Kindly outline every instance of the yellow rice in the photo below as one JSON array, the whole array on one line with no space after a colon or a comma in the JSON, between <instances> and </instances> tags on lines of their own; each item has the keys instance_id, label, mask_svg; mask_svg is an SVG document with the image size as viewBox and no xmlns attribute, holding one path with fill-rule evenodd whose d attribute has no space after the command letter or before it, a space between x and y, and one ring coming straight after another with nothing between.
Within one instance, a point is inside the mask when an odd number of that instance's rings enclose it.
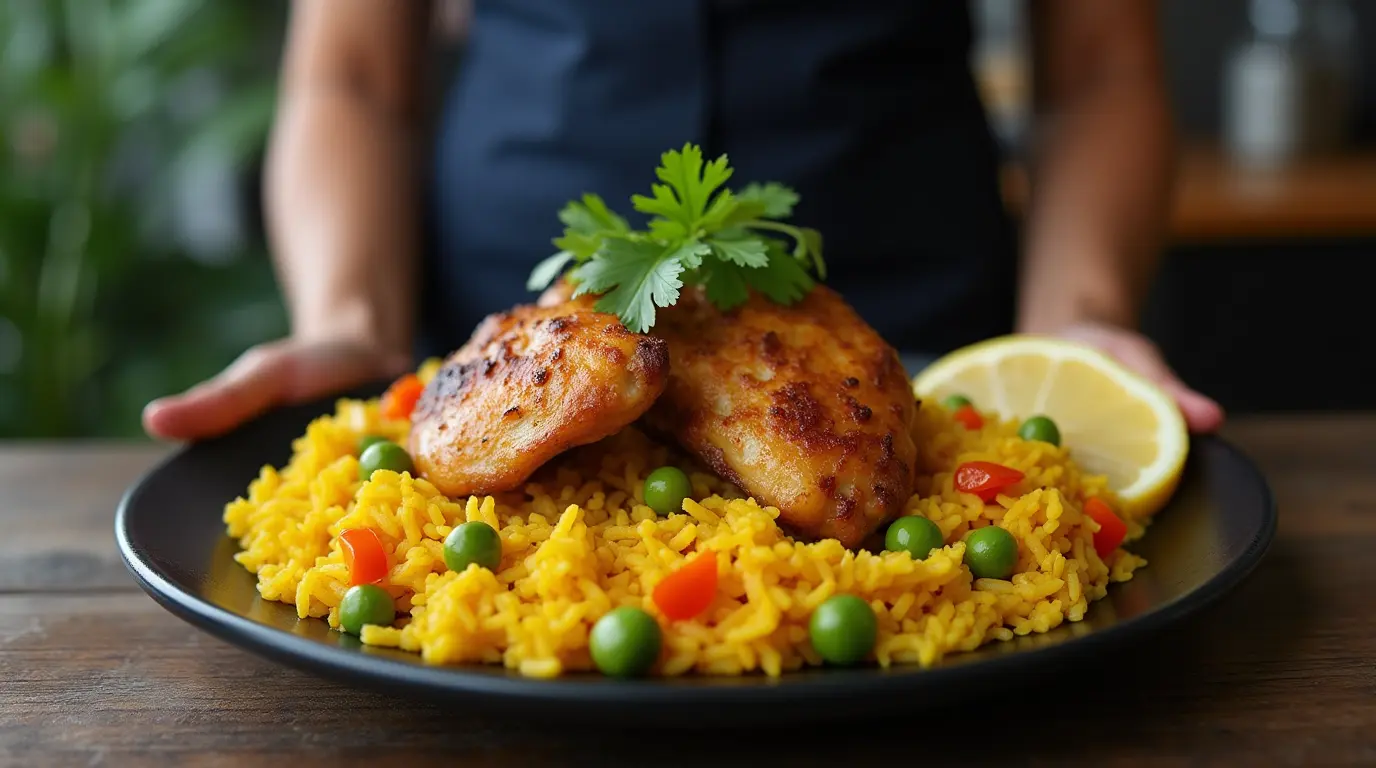
<instances>
[{"instance_id":1,"label":"yellow rice","mask_svg":"<svg viewBox=\"0 0 1376 768\"><path fill-rule=\"evenodd\" d=\"M833 594L850 593L869 601L879 619L875 663L931 666L953 653L1079 621L1112 581L1126 581L1145 560L1120 548L1101 561L1091 542L1098 525L1080 511L1085 498L1096 495L1114 503L1102 477L1081 474L1065 449L1018 439L1015 424L989 418L978 432L959 427L942 407L922 403L914 430L919 448L919 479L906 511L935 521L948 543L921 562L902 552L848 551L835 541L795 542L775 522L777 514L707 472L690 472L694 493L681 514L660 518L643 503L643 480L650 471L677 458L633 429L559 458L517 494L449 500L425 480L381 469L360 483L355 452L360 436L377 433L404 443L409 423L382 419L376 401L340 400L334 413L317 418L293 444L293 456L283 469L265 466L244 497L227 504L223 520L242 548L235 559L256 575L263 598L295 605L300 618L321 617L338 629L338 606L349 583L336 535L347 528L372 527L389 551L391 569L384 585L396 600L399 619L394 627L364 627L362 642L417 652L429 663L497 663L534 678L593 668L587 648L590 628L601 615L622 604L640 607L660 618L665 643L655 674L772 675L822 663L808 641L810 611ZM671 622L647 598L656 583L697 551L711 551L718 560L721 588L711 608L696 620ZM966 532L992 523L1008 529L1019 542L1019 562L1010 580L975 579L962 562ZM460 574L447 570L441 544L453 525L482 519L500 531L504 553L497 573L473 565ZM992 460L1026 472L1020 484L991 504L953 490L952 473L959 462ZM1129 521L1129 540L1143 534L1141 521ZM434 361L421 368L422 379L434 374Z\"/></svg>"}]
</instances>

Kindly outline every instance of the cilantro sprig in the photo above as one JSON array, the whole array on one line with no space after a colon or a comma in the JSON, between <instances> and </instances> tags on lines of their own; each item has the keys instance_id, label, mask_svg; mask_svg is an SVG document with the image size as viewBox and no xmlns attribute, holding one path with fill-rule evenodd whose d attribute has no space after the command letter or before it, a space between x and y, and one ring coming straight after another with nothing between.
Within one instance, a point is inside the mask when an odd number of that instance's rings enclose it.
<instances>
[{"instance_id":1,"label":"cilantro sprig","mask_svg":"<svg viewBox=\"0 0 1376 768\"><path fill-rule=\"evenodd\" d=\"M705 163L701 148L688 142L682 149L663 153L650 196L633 195L632 208L650 216L645 230L634 230L595 193L570 202L558 213L565 232L553 242L558 251L538 264L527 279L528 290L543 290L564 272L576 287L573 295L598 294L596 309L616 315L629 330L644 333L655 326L656 309L674 305L684 285L702 285L707 299L724 312L746 302L752 289L785 306L801 299L826 275L821 236L816 230L787 223L800 197L782 183L751 183L737 192L724 186L734 173L725 155Z\"/></svg>"}]
</instances>

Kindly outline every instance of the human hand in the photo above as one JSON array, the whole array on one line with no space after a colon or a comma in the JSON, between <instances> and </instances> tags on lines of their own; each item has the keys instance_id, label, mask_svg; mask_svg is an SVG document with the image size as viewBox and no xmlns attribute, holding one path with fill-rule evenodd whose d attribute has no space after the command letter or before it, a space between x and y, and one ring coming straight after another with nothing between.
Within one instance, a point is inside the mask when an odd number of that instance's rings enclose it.
<instances>
[{"instance_id":1,"label":"human hand","mask_svg":"<svg viewBox=\"0 0 1376 768\"><path fill-rule=\"evenodd\" d=\"M151 436L176 440L198 440L222 434L277 405L302 402L377 380L395 377L405 372L412 363L410 355L385 351L370 345L350 340L314 341L289 338L254 347L243 354L219 375L180 394L153 400L143 411L143 426Z\"/></svg>"},{"instance_id":2,"label":"human hand","mask_svg":"<svg viewBox=\"0 0 1376 768\"><path fill-rule=\"evenodd\" d=\"M1168 365L1156 345L1140 333L1124 327L1094 322L1083 322L1066 327L1056 335L1094 347L1114 358L1127 367L1161 386L1177 403L1191 432L1208 433L1217 430L1223 423L1225 416L1219 403L1187 386Z\"/></svg>"}]
</instances>

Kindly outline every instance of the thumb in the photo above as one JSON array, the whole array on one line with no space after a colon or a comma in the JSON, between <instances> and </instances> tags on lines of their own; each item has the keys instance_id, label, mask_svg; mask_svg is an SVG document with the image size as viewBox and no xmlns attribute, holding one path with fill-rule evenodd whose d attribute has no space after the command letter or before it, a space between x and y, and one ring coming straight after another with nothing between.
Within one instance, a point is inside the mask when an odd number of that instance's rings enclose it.
<instances>
[{"instance_id":1,"label":"thumb","mask_svg":"<svg viewBox=\"0 0 1376 768\"><path fill-rule=\"evenodd\" d=\"M1208 433L1217 430L1224 420L1224 412L1220 405L1212 399L1196 391L1183 382L1154 347L1142 345L1125 345L1119 352L1119 357L1124 363L1158 384L1176 403L1190 431L1196 433Z\"/></svg>"},{"instance_id":2,"label":"thumb","mask_svg":"<svg viewBox=\"0 0 1376 768\"><path fill-rule=\"evenodd\" d=\"M143 413L143 425L149 434L166 439L181 440L197 440L218 435L259 414L279 402L287 384L285 375L291 349L284 345L266 345L249 349L219 375L180 394L155 400L146 407Z\"/></svg>"},{"instance_id":3,"label":"thumb","mask_svg":"<svg viewBox=\"0 0 1376 768\"><path fill-rule=\"evenodd\" d=\"M1214 400L1192 389L1172 374L1162 383L1162 387L1174 398L1182 413L1191 432L1200 433L1211 433L1221 427L1225 417L1222 407Z\"/></svg>"},{"instance_id":4,"label":"thumb","mask_svg":"<svg viewBox=\"0 0 1376 768\"><path fill-rule=\"evenodd\" d=\"M144 411L144 427L149 434L168 439L195 440L219 435L277 405L306 401L374 380L393 377L410 368L411 357L404 353L386 353L374 347L348 342L305 342L285 340L253 348L240 357L218 376L182 394L153 401Z\"/></svg>"}]
</instances>

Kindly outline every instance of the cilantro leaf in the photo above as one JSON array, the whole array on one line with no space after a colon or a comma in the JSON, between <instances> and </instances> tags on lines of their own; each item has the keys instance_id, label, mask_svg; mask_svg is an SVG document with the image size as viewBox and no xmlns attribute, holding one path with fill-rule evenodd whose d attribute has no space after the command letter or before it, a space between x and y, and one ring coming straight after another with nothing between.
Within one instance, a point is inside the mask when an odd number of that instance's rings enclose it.
<instances>
[{"instance_id":1,"label":"cilantro leaf","mask_svg":"<svg viewBox=\"0 0 1376 768\"><path fill-rule=\"evenodd\" d=\"M656 169L656 176L662 181L672 187L693 221L701 218L712 194L728 180L732 174L725 155L704 165L701 148L686 143L680 152L668 151L661 157L661 166Z\"/></svg>"},{"instance_id":2,"label":"cilantro leaf","mask_svg":"<svg viewBox=\"0 0 1376 768\"><path fill-rule=\"evenodd\" d=\"M731 230L762 230L781 233L793 239L794 245L792 257L801 264L810 265L816 272L819 279L825 279L826 267L822 254L823 243L821 233L814 229L799 227L789 224L765 220L747 221Z\"/></svg>"},{"instance_id":3,"label":"cilantro leaf","mask_svg":"<svg viewBox=\"0 0 1376 768\"><path fill-rule=\"evenodd\" d=\"M630 231L629 226L623 218L608 209L600 197L594 194L585 194L580 201L570 201L559 213L559 219L566 225L563 236L553 239L553 243L560 252L568 252L580 263L592 258L602 246L606 236L610 234L624 234ZM537 283L537 275L533 270L528 284ZM552 256L536 267L537 271L553 260Z\"/></svg>"},{"instance_id":4,"label":"cilantro leaf","mask_svg":"<svg viewBox=\"0 0 1376 768\"><path fill-rule=\"evenodd\" d=\"M695 240L689 240L678 247L670 254L670 258L676 258L687 270L695 270L702 266L704 257L712 253L712 245Z\"/></svg>"},{"instance_id":5,"label":"cilantro leaf","mask_svg":"<svg viewBox=\"0 0 1376 768\"><path fill-rule=\"evenodd\" d=\"M736 196L738 200L759 204L761 212L756 215L771 219L782 219L790 216L799 199L799 195L789 187L776 182L761 184L752 182L739 192Z\"/></svg>"},{"instance_id":6,"label":"cilantro leaf","mask_svg":"<svg viewBox=\"0 0 1376 768\"><path fill-rule=\"evenodd\" d=\"M655 307L669 307L677 301L682 283L680 276L685 268L675 253L667 252L662 244L620 237L608 239L598 257L577 267L571 275L578 284L574 296L580 296L586 293L603 294L595 306L597 310L617 315L628 330L645 333L655 324Z\"/></svg>"},{"instance_id":7,"label":"cilantro leaf","mask_svg":"<svg viewBox=\"0 0 1376 768\"><path fill-rule=\"evenodd\" d=\"M735 237L716 237L709 240L712 252L720 259L743 267L759 268L764 267L769 260L768 245L760 238L743 234Z\"/></svg>"},{"instance_id":8,"label":"cilantro leaf","mask_svg":"<svg viewBox=\"0 0 1376 768\"><path fill-rule=\"evenodd\" d=\"M746 302L754 289L777 303L790 304L802 298L826 273L820 232L788 223L800 196L792 189L778 182L752 183L737 192L724 185L734 175L725 155L706 163L700 147L686 142L681 149L663 152L649 195L632 195L633 209L648 216L646 230L634 230L595 193L567 203L558 213L565 231L552 241L558 250L535 266L526 284L529 290L543 289L565 272L575 285L575 295L598 294L597 309L615 314L628 329L645 333L655 324L656 308L676 304L684 284L703 287L710 302L725 312Z\"/></svg>"},{"instance_id":9,"label":"cilantro leaf","mask_svg":"<svg viewBox=\"0 0 1376 768\"><path fill-rule=\"evenodd\" d=\"M653 184L652 189L653 197L647 197L637 194L632 197L632 204L636 211L661 217L682 227L687 231L693 227L694 221L691 212L687 211L680 201L669 187L661 184Z\"/></svg>"},{"instance_id":10,"label":"cilantro leaf","mask_svg":"<svg viewBox=\"0 0 1376 768\"><path fill-rule=\"evenodd\" d=\"M734 223L749 220L759 215L758 211L752 205L742 209L741 203L729 189L720 191L697 223L698 230L708 233L731 227Z\"/></svg>"},{"instance_id":11,"label":"cilantro leaf","mask_svg":"<svg viewBox=\"0 0 1376 768\"><path fill-rule=\"evenodd\" d=\"M733 264L723 262L712 266L706 280L705 287L707 299L722 311L728 311L746 302L749 298L748 285L742 273L747 271Z\"/></svg>"},{"instance_id":12,"label":"cilantro leaf","mask_svg":"<svg viewBox=\"0 0 1376 768\"><path fill-rule=\"evenodd\" d=\"M689 231L696 229L708 208L713 195L733 174L725 155L704 164L701 148L688 142L681 150L669 150L661 155L661 163L655 174L663 184L652 184L652 198L639 195L632 196L632 203L636 210L681 223Z\"/></svg>"},{"instance_id":13,"label":"cilantro leaf","mask_svg":"<svg viewBox=\"0 0 1376 768\"><path fill-rule=\"evenodd\" d=\"M649 234L652 239L667 243L683 239L689 236L688 228L683 223L660 218L654 218L649 223Z\"/></svg>"},{"instance_id":14,"label":"cilantro leaf","mask_svg":"<svg viewBox=\"0 0 1376 768\"><path fill-rule=\"evenodd\" d=\"M826 280L826 266L823 256L823 239L821 234L818 230L810 228L802 228L801 232L803 241L810 256L818 278L822 280Z\"/></svg>"},{"instance_id":15,"label":"cilantro leaf","mask_svg":"<svg viewBox=\"0 0 1376 768\"><path fill-rule=\"evenodd\" d=\"M798 261L782 250L782 246L776 241L772 241L767 264L761 268L742 270L742 274L751 287L759 291L776 303L790 305L801 299L814 287L815 283Z\"/></svg>"},{"instance_id":16,"label":"cilantro leaf","mask_svg":"<svg viewBox=\"0 0 1376 768\"><path fill-rule=\"evenodd\" d=\"M604 201L597 194L583 194L581 202L574 201L567 203L559 213L559 220L575 233L587 235L599 234L604 232L619 233L630 232L626 220L608 209Z\"/></svg>"},{"instance_id":17,"label":"cilantro leaf","mask_svg":"<svg viewBox=\"0 0 1376 768\"><path fill-rule=\"evenodd\" d=\"M541 261L532 271L527 280L526 289L530 291L537 291L544 290L555 280L566 265L575 258L575 253L565 250L556 253Z\"/></svg>"},{"instance_id":18,"label":"cilantro leaf","mask_svg":"<svg viewBox=\"0 0 1376 768\"><path fill-rule=\"evenodd\" d=\"M554 239L553 244L562 252L568 252L580 262L586 261L594 256L604 243L604 234L587 234L568 230L564 236Z\"/></svg>"},{"instance_id":19,"label":"cilantro leaf","mask_svg":"<svg viewBox=\"0 0 1376 768\"><path fill-rule=\"evenodd\" d=\"M570 275L579 283L574 293L574 297L589 293L597 294L616 287L629 278L639 277L638 270L642 265L656 261L663 253L663 247L653 242L622 237L608 239L598 258L577 267Z\"/></svg>"}]
</instances>

